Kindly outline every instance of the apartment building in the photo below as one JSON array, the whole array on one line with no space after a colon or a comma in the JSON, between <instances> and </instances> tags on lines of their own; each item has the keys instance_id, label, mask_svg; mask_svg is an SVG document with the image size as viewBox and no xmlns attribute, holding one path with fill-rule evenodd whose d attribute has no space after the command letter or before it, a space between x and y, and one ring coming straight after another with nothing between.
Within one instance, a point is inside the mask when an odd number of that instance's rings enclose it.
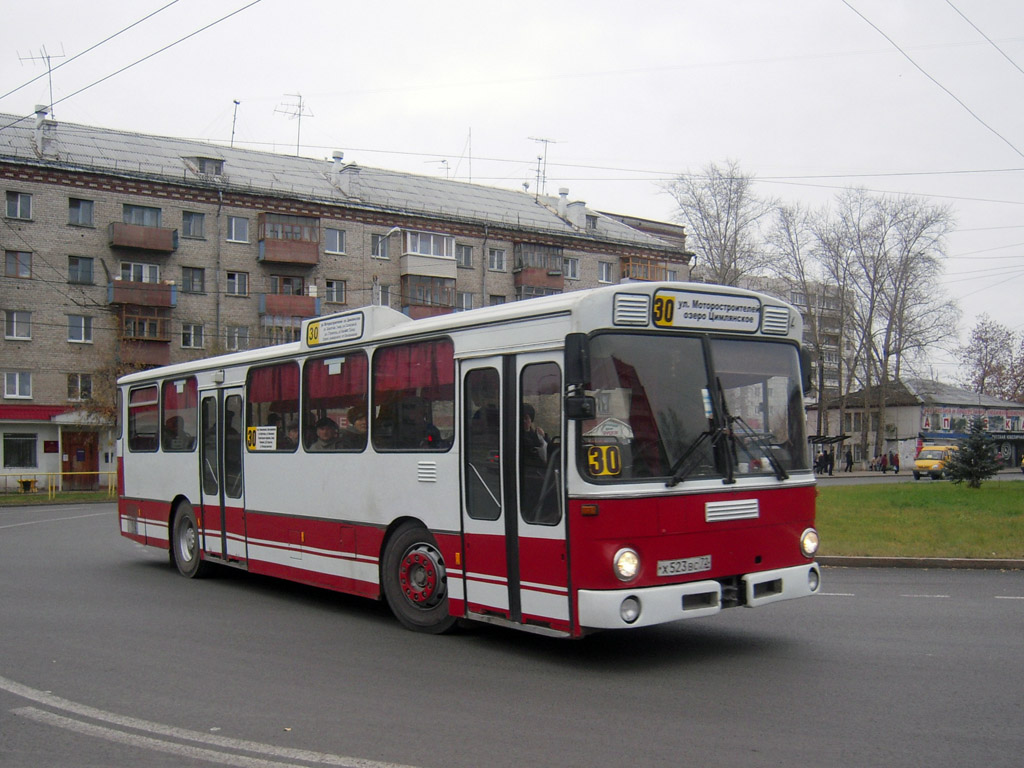
<instances>
[{"instance_id":1,"label":"apartment building","mask_svg":"<svg viewBox=\"0 0 1024 768\"><path fill-rule=\"evenodd\" d=\"M110 422L111 380L121 372L297 339L303 319L373 303L387 304L416 318L633 279L688 278L686 241L661 239L570 199L567 189L554 198L361 166L336 153L329 159L286 156L184 140L57 122L39 108L34 120L0 114L0 182L5 204L0 232L4 261L0 297L5 332L0 340L2 475L68 472L100 473L114 469L114 433ZM95 485L95 473L65 477L64 488L76 478L84 485Z\"/></svg>"}]
</instances>

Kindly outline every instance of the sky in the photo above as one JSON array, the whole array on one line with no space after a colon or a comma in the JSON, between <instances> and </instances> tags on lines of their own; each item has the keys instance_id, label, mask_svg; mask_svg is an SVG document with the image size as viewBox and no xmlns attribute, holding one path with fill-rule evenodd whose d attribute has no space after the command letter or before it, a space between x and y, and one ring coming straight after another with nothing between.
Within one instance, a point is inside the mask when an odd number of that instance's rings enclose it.
<instances>
[{"instance_id":1,"label":"sky","mask_svg":"<svg viewBox=\"0 0 1024 768\"><path fill-rule=\"evenodd\" d=\"M512 2L289 0L96 0L86 13L73 13L70 0L0 1L0 112L29 115L37 104L52 103L55 120L325 158L340 149L351 163L554 194L562 187L594 209L671 221L676 207L663 188L673 176L733 160L756 179L755 194L820 208L846 187L861 187L879 194L914 195L951 208L956 219L940 284L963 310L956 332L963 341L982 313L1021 334L1024 330L1024 4L1019 0L729 0ZM929 374L951 381L956 376L955 358L937 350Z\"/></svg>"}]
</instances>

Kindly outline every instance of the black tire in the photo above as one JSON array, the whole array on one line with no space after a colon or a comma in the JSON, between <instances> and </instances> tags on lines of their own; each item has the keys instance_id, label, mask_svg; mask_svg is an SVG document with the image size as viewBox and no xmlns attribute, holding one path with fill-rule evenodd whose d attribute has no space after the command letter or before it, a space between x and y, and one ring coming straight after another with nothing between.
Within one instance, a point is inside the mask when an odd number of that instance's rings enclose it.
<instances>
[{"instance_id":1,"label":"black tire","mask_svg":"<svg viewBox=\"0 0 1024 768\"><path fill-rule=\"evenodd\" d=\"M198 524L192 505L188 501L183 501L178 505L174 518L170 544L170 554L173 562L180 574L188 578L198 578L207 575L211 568L211 564L203 560L200 551Z\"/></svg>"},{"instance_id":2,"label":"black tire","mask_svg":"<svg viewBox=\"0 0 1024 768\"><path fill-rule=\"evenodd\" d=\"M433 537L423 526L406 522L396 530L386 545L382 566L382 584L385 597L393 614L407 629L434 634L443 633L451 629L458 617L450 615L446 573L443 560Z\"/></svg>"}]
</instances>

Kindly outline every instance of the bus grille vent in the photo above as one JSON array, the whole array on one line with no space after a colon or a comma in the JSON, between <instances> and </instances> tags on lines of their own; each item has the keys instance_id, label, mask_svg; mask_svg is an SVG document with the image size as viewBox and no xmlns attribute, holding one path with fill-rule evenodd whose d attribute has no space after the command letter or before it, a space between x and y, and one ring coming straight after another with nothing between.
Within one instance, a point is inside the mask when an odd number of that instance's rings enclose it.
<instances>
[{"instance_id":1,"label":"bus grille vent","mask_svg":"<svg viewBox=\"0 0 1024 768\"><path fill-rule=\"evenodd\" d=\"M418 463L417 468L417 478L420 483L435 483L438 479L436 462L430 461L423 461Z\"/></svg>"},{"instance_id":2,"label":"bus grille vent","mask_svg":"<svg viewBox=\"0 0 1024 768\"><path fill-rule=\"evenodd\" d=\"M615 296L613 308L613 324L617 326L647 326L650 318L650 297L645 295L628 294L620 293Z\"/></svg>"},{"instance_id":3,"label":"bus grille vent","mask_svg":"<svg viewBox=\"0 0 1024 768\"><path fill-rule=\"evenodd\" d=\"M705 522L716 522L747 519L757 519L759 515L759 504L757 499L749 499L736 501L708 502L705 506Z\"/></svg>"},{"instance_id":4,"label":"bus grille vent","mask_svg":"<svg viewBox=\"0 0 1024 768\"><path fill-rule=\"evenodd\" d=\"M762 332L771 335L787 335L789 331L790 319L788 308L775 306L765 306L763 309Z\"/></svg>"}]
</instances>

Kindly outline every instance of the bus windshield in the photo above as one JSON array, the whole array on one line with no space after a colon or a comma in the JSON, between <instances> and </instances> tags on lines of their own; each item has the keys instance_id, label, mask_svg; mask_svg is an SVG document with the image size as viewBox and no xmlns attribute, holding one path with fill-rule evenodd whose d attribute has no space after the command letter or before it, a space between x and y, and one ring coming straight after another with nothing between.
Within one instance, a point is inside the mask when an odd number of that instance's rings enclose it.
<instances>
[{"instance_id":1,"label":"bus windshield","mask_svg":"<svg viewBox=\"0 0 1024 768\"><path fill-rule=\"evenodd\" d=\"M799 362L796 346L788 343L723 338L709 339L707 347L700 337L603 334L590 339L591 379L589 393L597 400L596 419L581 422L581 471L590 481L623 481L665 478L678 480L765 473L783 477L790 471L808 470Z\"/></svg>"}]
</instances>

